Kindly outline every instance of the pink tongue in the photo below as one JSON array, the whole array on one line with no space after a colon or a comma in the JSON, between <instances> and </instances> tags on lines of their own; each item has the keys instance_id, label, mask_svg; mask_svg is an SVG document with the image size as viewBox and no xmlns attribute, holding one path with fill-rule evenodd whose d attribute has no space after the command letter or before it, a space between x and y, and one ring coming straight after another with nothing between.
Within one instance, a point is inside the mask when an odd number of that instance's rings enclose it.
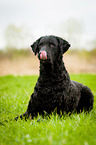
<instances>
[{"instance_id":1,"label":"pink tongue","mask_svg":"<svg viewBox=\"0 0 96 145\"><path fill-rule=\"evenodd\" d=\"M42 60L46 60L47 59L47 55L46 51L42 51L40 54L40 59Z\"/></svg>"}]
</instances>

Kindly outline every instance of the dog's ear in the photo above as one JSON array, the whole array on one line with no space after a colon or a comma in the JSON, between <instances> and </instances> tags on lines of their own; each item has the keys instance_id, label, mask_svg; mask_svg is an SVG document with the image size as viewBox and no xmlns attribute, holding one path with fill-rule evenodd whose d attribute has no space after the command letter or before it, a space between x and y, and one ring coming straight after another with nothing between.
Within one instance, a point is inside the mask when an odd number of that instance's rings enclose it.
<instances>
[{"instance_id":1,"label":"dog's ear","mask_svg":"<svg viewBox=\"0 0 96 145\"><path fill-rule=\"evenodd\" d=\"M59 37L57 38L59 41L59 46L61 49L63 55L67 50L68 50L71 45L65 40Z\"/></svg>"},{"instance_id":2,"label":"dog's ear","mask_svg":"<svg viewBox=\"0 0 96 145\"><path fill-rule=\"evenodd\" d=\"M36 39L36 43L35 41L31 46L32 49L35 55L38 53L39 53L39 43L42 37L40 37L37 41Z\"/></svg>"}]
</instances>

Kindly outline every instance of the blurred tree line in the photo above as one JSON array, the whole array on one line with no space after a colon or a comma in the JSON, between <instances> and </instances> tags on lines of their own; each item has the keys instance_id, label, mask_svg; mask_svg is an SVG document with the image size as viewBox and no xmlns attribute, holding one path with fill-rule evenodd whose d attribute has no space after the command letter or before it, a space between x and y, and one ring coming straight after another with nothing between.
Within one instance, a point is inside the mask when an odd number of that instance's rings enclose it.
<instances>
[{"instance_id":1,"label":"blurred tree line","mask_svg":"<svg viewBox=\"0 0 96 145\"><path fill-rule=\"evenodd\" d=\"M15 49L28 48L33 40L34 38L29 29L24 26L19 26L19 27L15 25L12 25L12 24L8 26L5 31L5 36L6 48L7 50L11 49ZM68 19L68 20L61 24L60 25L55 31L59 33L57 34L60 34L60 36L66 39L72 44L72 48L77 49L81 49L82 45L81 47L83 32L83 28L84 30L82 23L77 20L72 18L73 19ZM88 47L90 44L91 48L92 49L96 49L96 40L94 37L94 40L90 40L88 43Z\"/></svg>"},{"instance_id":2,"label":"blurred tree line","mask_svg":"<svg viewBox=\"0 0 96 145\"><path fill-rule=\"evenodd\" d=\"M12 24L8 26L5 31L5 36L6 48L7 50L12 49L19 49L28 47L28 40L29 42L31 38L32 39L33 36L32 35L28 29L24 26L19 27Z\"/></svg>"}]
</instances>

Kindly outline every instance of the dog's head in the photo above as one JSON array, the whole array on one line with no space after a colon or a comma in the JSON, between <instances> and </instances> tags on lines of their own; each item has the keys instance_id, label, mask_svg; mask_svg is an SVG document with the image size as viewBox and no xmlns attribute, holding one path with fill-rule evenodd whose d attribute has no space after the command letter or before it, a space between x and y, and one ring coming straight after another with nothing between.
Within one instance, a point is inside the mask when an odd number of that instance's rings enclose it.
<instances>
[{"instance_id":1,"label":"dog's head","mask_svg":"<svg viewBox=\"0 0 96 145\"><path fill-rule=\"evenodd\" d=\"M47 60L48 62L48 60L51 61L49 60L53 61L60 57L61 56L69 49L70 45L67 41L59 37L50 35L51 36L45 36L40 38L35 42L31 45L32 49L36 56L36 54L38 54L38 58L42 61L43 61L43 62Z\"/></svg>"}]
</instances>

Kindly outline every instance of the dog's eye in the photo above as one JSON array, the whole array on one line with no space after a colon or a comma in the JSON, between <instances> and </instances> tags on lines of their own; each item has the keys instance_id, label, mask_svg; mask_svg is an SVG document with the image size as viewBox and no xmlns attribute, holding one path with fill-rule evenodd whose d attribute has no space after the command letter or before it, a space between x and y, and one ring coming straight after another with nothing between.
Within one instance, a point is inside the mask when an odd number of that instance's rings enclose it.
<instances>
[{"instance_id":1,"label":"dog's eye","mask_svg":"<svg viewBox=\"0 0 96 145\"><path fill-rule=\"evenodd\" d=\"M41 43L40 42L39 47L42 47L44 45Z\"/></svg>"},{"instance_id":2,"label":"dog's eye","mask_svg":"<svg viewBox=\"0 0 96 145\"><path fill-rule=\"evenodd\" d=\"M51 43L50 44L49 43L50 47L55 47L55 44Z\"/></svg>"}]
</instances>

